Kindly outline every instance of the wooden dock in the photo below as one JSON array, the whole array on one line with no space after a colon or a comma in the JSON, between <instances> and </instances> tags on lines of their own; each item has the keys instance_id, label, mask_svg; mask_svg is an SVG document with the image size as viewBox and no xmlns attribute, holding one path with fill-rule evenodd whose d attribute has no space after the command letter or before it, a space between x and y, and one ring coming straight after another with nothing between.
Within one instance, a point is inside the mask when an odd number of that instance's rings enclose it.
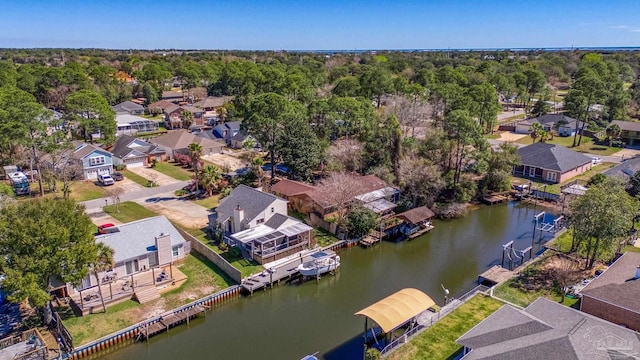
<instances>
[{"instance_id":1,"label":"wooden dock","mask_svg":"<svg viewBox=\"0 0 640 360\"><path fill-rule=\"evenodd\" d=\"M200 313L205 313L206 309L204 306L195 306L187 310L170 314L162 317L159 321L145 326L139 329L138 338L141 339L147 339L162 332L168 332L169 328L173 327L181 323L185 322L188 324L190 319L197 317Z\"/></svg>"},{"instance_id":2,"label":"wooden dock","mask_svg":"<svg viewBox=\"0 0 640 360\"><path fill-rule=\"evenodd\" d=\"M508 195L500 194L494 194L496 195L491 195L487 196L482 199L485 204L491 205L508 201L509 200L509 196Z\"/></svg>"},{"instance_id":3,"label":"wooden dock","mask_svg":"<svg viewBox=\"0 0 640 360\"><path fill-rule=\"evenodd\" d=\"M428 232L434 228L434 226L432 225L428 225L416 232L411 234L408 236L408 240L411 240L416 238Z\"/></svg>"},{"instance_id":4,"label":"wooden dock","mask_svg":"<svg viewBox=\"0 0 640 360\"><path fill-rule=\"evenodd\" d=\"M514 272L502 267L498 265L495 265L486 271L479 275L478 280L478 284L485 284L496 285L501 283L511 278L514 274Z\"/></svg>"},{"instance_id":5,"label":"wooden dock","mask_svg":"<svg viewBox=\"0 0 640 360\"><path fill-rule=\"evenodd\" d=\"M362 246L367 247L371 246L381 241L385 235L385 234L375 230L372 230L369 234L363 237L359 242Z\"/></svg>"}]
</instances>

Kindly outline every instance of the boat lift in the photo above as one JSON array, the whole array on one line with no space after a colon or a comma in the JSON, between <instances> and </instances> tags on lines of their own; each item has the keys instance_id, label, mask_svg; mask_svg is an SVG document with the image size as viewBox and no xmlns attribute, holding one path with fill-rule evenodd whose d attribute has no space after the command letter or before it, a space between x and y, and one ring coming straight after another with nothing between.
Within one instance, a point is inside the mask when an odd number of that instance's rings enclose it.
<instances>
[{"instance_id":1,"label":"boat lift","mask_svg":"<svg viewBox=\"0 0 640 360\"><path fill-rule=\"evenodd\" d=\"M520 260L520 264L521 266L524 262L525 255L528 251L529 255L529 261L532 257L532 247L530 246L524 249L520 250L514 248L513 245L514 241L510 241L507 243L502 245L503 248L501 265L504 269L505 265L505 258L508 259L508 269L512 270L515 261L517 264L517 260ZM514 262L514 258L516 259Z\"/></svg>"}]
</instances>

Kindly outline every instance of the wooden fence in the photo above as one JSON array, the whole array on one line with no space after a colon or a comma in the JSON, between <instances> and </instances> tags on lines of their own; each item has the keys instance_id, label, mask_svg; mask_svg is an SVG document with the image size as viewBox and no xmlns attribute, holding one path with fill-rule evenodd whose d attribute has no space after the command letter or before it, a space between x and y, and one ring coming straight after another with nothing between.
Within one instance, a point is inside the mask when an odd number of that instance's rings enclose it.
<instances>
[{"instance_id":1,"label":"wooden fence","mask_svg":"<svg viewBox=\"0 0 640 360\"><path fill-rule=\"evenodd\" d=\"M212 262L237 283L242 283L242 273L217 253L201 241L185 231L179 228L177 228L180 234L190 243L191 249L196 251L203 256Z\"/></svg>"}]
</instances>

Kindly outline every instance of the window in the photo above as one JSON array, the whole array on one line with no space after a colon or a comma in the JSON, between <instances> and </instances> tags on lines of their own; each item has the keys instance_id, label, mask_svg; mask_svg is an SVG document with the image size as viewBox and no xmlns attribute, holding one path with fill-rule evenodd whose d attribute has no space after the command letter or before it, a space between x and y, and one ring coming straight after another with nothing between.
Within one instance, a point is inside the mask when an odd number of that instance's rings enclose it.
<instances>
[{"instance_id":1,"label":"window","mask_svg":"<svg viewBox=\"0 0 640 360\"><path fill-rule=\"evenodd\" d=\"M261 224L265 222L265 220L263 217L262 219L258 219L256 222L257 224Z\"/></svg>"},{"instance_id":2,"label":"window","mask_svg":"<svg viewBox=\"0 0 640 360\"><path fill-rule=\"evenodd\" d=\"M534 167L529 167L529 176L531 177L535 177L535 172L536 168Z\"/></svg>"},{"instance_id":3,"label":"window","mask_svg":"<svg viewBox=\"0 0 640 360\"><path fill-rule=\"evenodd\" d=\"M105 162L105 157L103 156L97 156L95 157L91 157L89 160L91 166L95 166L104 164Z\"/></svg>"},{"instance_id":4,"label":"window","mask_svg":"<svg viewBox=\"0 0 640 360\"><path fill-rule=\"evenodd\" d=\"M275 208L273 207L271 207L271 213L274 213L275 212Z\"/></svg>"},{"instance_id":5,"label":"window","mask_svg":"<svg viewBox=\"0 0 640 360\"><path fill-rule=\"evenodd\" d=\"M552 182L556 182L557 177L557 173L555 172L548 172L547 175L547 180Z\"/></svg>"},{"instance_id":6,"label":"window","mask_svg":"<svg viewBox=\"0 0 640 360\"><path fill-rule=\"evenodd\" d=\"M179 255L179 246L175 246L173 247L172 248L172 256L174 257L178 257Z\"/></svg>"}]
</instances>

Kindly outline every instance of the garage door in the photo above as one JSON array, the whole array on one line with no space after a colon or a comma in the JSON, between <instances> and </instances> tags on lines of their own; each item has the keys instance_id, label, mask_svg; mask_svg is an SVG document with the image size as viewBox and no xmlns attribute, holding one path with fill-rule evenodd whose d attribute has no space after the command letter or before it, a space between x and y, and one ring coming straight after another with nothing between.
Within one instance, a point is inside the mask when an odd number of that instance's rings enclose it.
<instances>
[{"instance_id":1,"label":"garage door","mask_svg":"<svg viewBox=\"0 0 640 360\"><path fill-rule=\"evenodd\" d=\"M93 180L97 179L97 171L93 170L91 171L86 171L85 174L85 178L88 180Z\"/></svg>"},{"instance_id":2,"label":"garage door","mask_svg":"<svg viewBox=\"0 0 640 360\"><path fill-rule=\"evenodd\" d=\"M142 167L144 164L144 162L140 161L126 161L126 164L127 168L131 168Z\"/></svg>"}]
</instances>

